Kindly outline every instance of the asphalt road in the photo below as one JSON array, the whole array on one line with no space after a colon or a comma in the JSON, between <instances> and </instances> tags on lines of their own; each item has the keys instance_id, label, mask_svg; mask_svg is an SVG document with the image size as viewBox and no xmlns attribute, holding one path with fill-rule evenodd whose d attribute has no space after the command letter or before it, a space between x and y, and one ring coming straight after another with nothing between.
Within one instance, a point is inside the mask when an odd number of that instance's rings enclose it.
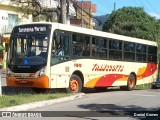
<instances>
[{"instance_id":1,"label":"asphalt road","mask_svg":"<svg viewBox=\"0 0 160 120\"><path fill-rule=\"evenodd\" d=\"M153 119L151 120L156 120L160 119L160 93L159 95L160 90L156 89L158 90L142 90L124 91L116 90L104 92L97 92L93 91L88 93L87 91L86 93L86 97L79 99L75 100L52 105L39 108L30 110L26 112L32 113L30 114L34 113L38 116L42 116L42 118L29 118L30 120L34 119L33 120L37 119L38 120L42 119L51 120L49 119L56 120L105 120L107 119L112 120L116 119L124 120L128 120L132 119L141 120L148 118L148 120ZM12 120L18 120L16 118L12 118ZM147 116L152 116L152 118ZM23 111L24 113L27 111ZM156 117L154 116L158 116L158 118ZM23 118L19 118L18 119L22 119Z\"/></svg>"},{"instance_id":2,"label":"asphalt road","mask_svg":"<svg viewBox=\"0 0 160 120\"><path fill-rule=\"evenodd\" d=\"M160 114L160 97L159 90L134 90L132 91L113 91L103 92L91 93L87 94L85 98L76 100L54 105L44 107L32 110L35 111L61 111L63 112L53 112L51 116L58 116L58 117L62 115L67 116L65 115L72 116L75 118L81 118L100 117L101 120L101 117L126 117L126 119L130 118L131 119L138 119L133 116L139 115L139 113L151 114L150 113L151 112L151 113L156 115L158 110L159 112L158 117ZM63 111L70 111L72 112L64 113ZM92 112L94 111L100 111L98 112ZM148 111L149 113L147 113L144 111ZM48 112L49 116L51 113L49 114ZM139 111L141 112L136 112ZM153 112L150 111L155 111Z\"/></svg>"}]
</instances>

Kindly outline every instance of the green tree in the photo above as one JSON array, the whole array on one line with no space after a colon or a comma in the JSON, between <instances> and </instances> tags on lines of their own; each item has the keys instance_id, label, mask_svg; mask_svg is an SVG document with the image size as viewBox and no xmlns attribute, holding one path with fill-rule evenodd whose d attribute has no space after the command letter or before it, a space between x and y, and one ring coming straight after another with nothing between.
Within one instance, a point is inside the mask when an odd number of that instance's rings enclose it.
<instances>
[{"instance_id":1,"label":"green tree","mask_svg":"<svg viewBox=\"0 0 160 120\"><path fill-rule=\"evenodd\" d=\"M158 40L160 37L160 21L157 20L153 17L152 17L145 12L143 8L135 7L124 7L122 8L112 12L108 19L107 20L104 24L103 27L103 31L111 32L114 33L128 36L135 37L143 39L145 39L153 41L158 41Z\"/></svg>"}]
</instances>

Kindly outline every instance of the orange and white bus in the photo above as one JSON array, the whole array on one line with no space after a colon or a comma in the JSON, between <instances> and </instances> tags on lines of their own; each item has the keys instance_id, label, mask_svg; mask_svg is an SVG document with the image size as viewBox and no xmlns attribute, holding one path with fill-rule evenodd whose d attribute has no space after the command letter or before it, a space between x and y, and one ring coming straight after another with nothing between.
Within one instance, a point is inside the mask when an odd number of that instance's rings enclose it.
<instances>
[{"instance_id":1,"label":"orange and white bus","mask_svg":"<svg viewBox=\"0 0 160 120\"><path fill-rule=\"evenodd\" d=\"M56 23L32 23L30 24L20 25L15 27L12 32L9 45L7 60L7 71L6 78L8 86L13 86L28 87L40 89L47 88L66 88L68 92L73 92L71 93L80 92L84 88L98 88L112 86L125 86L129 90L134 89L135 85L155 82L158 73L157 52L157 46L156 42L139 39L105 32L88 29L72 26Z\"/></svg>"}]
</instances>

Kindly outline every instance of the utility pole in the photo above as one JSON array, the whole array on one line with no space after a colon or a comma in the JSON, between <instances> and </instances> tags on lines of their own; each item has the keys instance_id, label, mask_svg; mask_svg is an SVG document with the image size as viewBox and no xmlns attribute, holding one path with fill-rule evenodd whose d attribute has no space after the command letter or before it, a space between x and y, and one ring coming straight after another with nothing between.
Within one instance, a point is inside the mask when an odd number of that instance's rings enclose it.
<instances>
[{"instance_id":1,"label":"utility pole","mask_svg":"<svg viewBox=\"0 0 160 120\"><path fill-rule=\"evenodd\" d=\"M81 27L83 27L83 0L81 3Z\"/></svg>"},{"instance_id":2,"label":"utility pole","mask_svg":"<svg viewBox=\"0 0 160 120\"><path fill-rule=\"evenodd\" d=\"M61 23L66 24L67 24L66 13L66 0L60 0L61 8Z\"/></svg>"},{"instance_id":3,"label":"utility pole","mask_svg":"<svg viewBox=\"0 0 160 120\"><path fill-rule=\"evenodd\" d=\"M116 9L116 3L114 1L114 12Z\"/></svg>"}]
</instances>

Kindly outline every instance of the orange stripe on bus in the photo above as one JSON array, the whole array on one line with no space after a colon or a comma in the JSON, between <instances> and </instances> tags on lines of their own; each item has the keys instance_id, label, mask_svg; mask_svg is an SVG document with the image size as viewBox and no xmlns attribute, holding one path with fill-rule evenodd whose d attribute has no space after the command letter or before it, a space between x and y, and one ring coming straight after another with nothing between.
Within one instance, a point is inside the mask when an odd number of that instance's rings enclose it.
<instances>
[{"instance_id":1,"label":"orange stripe on bus","mask_svg":"<svg viewBox=\"0 0 160 120\"><path fill-rule=\"evenodd\" d=\"M97 77L99 78L95 78L93 79L88 81L84 86L85 87L95 87L95 86L97 82L101 77Z\"/></svg>"},{"instance_id":2,"label":"orange stripe on bus","mask_svg":"<svg viewBox=\"0 0 160 120\"><path fill-rule=\"evenodd\" d=\"M142 67L144 68L139 68L138 73L137 71L137 75L141 75L145 72L147 67Z\"/></svg>"}]
</instances>

